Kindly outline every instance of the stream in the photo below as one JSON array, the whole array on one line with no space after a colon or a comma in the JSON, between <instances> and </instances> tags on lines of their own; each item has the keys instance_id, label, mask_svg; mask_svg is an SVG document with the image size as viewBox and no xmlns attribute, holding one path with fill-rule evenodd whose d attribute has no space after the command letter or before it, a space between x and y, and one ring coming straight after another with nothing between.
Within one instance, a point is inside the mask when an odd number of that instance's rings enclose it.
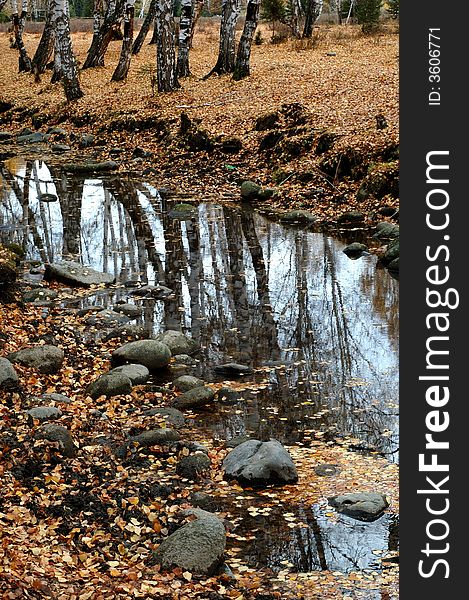
<instances>
[{"instance_id":1,"label":"stream","mask_svg":"<svg viewBox=\"0 0 469 600\"><path fill-rule=\"evenodd\" d=\"M298 226L285 226L245 206L201 202L182 212L174 208L180 200L162 197L150 184L122 179L73 175L39 161L7 160L1 172L0 242L21 244L29 261L54 262L71 257L100 271L115 274L117 286L93 291L79 302L79 308L94 305L109 307L124 299L144 307L144 314L136 322L152 333L175 328L193 337L201 347L195 374L207 381L221 381L212 368L221 363L236 362L251 366L255 373L237 380L243 401L231 406L220 406L195 418L199 425L210 430L212 437L220 442L244 435L260 439L275 438L287 445L308 447L316 435L331 441L348 436L356 439L356 451L376 450L392 462L398 461L398 284L371 253L353 261L343 253L344 246L364 234L352 231L337 231L333 235ZM286 527L272 529L272 523L282 520L283 507L264 515L246 516L237 534L247 537L245 554L249 564L279 570L287 563L296 571L328 570L377 570L376 553L395 547L396 521L387 513L374 523L363 523L341 515L333 524L322 513L299 506L291 509L308 528L293 531ZM164 301L128 295L133 286L160 283L174 291L173 299ZM38 279L33 270L29 281Z\"/></svg>"}]
</instances>

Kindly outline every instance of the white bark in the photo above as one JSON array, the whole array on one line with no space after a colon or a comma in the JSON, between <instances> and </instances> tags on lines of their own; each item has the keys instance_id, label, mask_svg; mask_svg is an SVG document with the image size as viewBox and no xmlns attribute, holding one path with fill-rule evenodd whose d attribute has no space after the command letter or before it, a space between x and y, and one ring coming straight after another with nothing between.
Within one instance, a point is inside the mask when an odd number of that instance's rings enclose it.
<instances>
[{"instance_id":1,"label":"white bark","mask_svg":"<svg viewBox=\"0 0 469 600\"><path fill-rule=\"evenodd\" d=\"M156 0L156 6L155 29L157 41L157 83L159 92L166 92L173 91L180 87L177 77L175 49L175 31L174 20L172 10L172 0Z\"/></svg>"},{"instance_id":2,"label":"white bark","mask_svg":"<svg viewBox=\"0 0 469 600\"><path fill-rule=\"evenodd\" d=\"M80 98L83 94L79 85L77 65L73 54L70 35L69 14L69 4L68 0L50 0L51 19L55 32L55 54L54 63L55 78L59 77L63 83L66 96L68 101Z\"/></svg>"},{"instance_id":3,"label":"white bark","mask_svg":"<svg viewBox=\"0 0 469 600\"><path fill-rule=\"evenodd\" d=\"M220 39L218 59L216 64L212 71L206 77L206 78L215 73L218 74L233 73L235 64L235 31L240 9L240 0L223 0L222 7L222 16L220 30Z\"/></svg>"},{"instance_id":4,"label":"white bark","mask_svg":"<svg viewBox=\"0 0 469 600\"><path fill-rule=\"evenodd\" d=\"M250 54L255 31L258 24L260 5L260 0L249 0L247 7L245 24L239 44L234 73L234 79L238 80L249 75L250 71Z\"/></svg>"},{"instance_id":5,"label":"white bark","mask_svg":"<svg viewBox=\"0 0 469 600\"><path fill-rule=\"evenodd\" d=\"M179 42L177 68L177 73L179 77L185 77L190 75L189 56L189 51L190 47L193 11L192 4L192 0L181 0L181 12L179 28Z\"/></svg>"},{"instance_id":6,"label":"white bark","mask_svg":"<svg viewBox=\"0 0 469 600\"><path fill-rule=\"evenodd\" d=\"M120 81L126 78L130 66L133 37L134 13L135 0L127 0L125 7L124 24L124 29L122 47L119 62L113 74L112 80L116 81Z\"/></svg>"},{"instance_id":7,"label":"white bark","mask_svg":"<svg viewBox=\"0 0 469 600\"><path fill-rule=\"evenodd\" d=\"M10 0L10 2L15 40L15 46L19 52L19 71L22 72L31 70L31 60L28 55L22 38L27 12L27 0L22 0L21 7L21 12L19 8L19 4L17 0Z\"/></svg>"}]
</instances>

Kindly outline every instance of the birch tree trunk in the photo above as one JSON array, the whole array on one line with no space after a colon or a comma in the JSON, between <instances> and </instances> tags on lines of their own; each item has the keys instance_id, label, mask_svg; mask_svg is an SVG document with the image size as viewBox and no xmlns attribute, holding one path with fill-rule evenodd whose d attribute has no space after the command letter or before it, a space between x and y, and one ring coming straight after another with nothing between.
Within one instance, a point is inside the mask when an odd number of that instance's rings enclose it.
<instances>
[{"instance_id":1,"label":"birch tree trunk","mask_svg":"<svg viewBox=\"0 0 469 600\"><path fill-rule=\"evenodd\" d=\"M192 0L182 0L181 5L181 11L179 29L179 41L177 67L177 73L178 77L186 77L190 75L189 56L190 43L191 39L192 19L193 15Z\"/></svg>"},{"instance_id":2,"label":"birch tree trunk","mask_svg":"<svg viewBox=\"0 0 469 600\"><path fill-rule=\"evenodd\" d=\"M299 20L301 12L301 0L290 0L290 8L291 14L290 19L290 23L294 37L299 38L300 36Z\"/></svg>"},{"instance_id":3,"label":"birch tree trunk","mask_svg":"<svg viewBox=\"0 0 469 600\"><path fill-rule=\"evenodd\" d=\"M46 67L50 60L54 49L55 37L55 31L52 22L51 2L49 1L46 8L46 19L42 35L40 41L33 58L31 71L36 77L36 81L39 81L39 76L45 72Z\"/></svg>"},{"instance_id":4,"label":"birch tree trunk","mask_svg":"<svg viewBox=\"0 0 469 600\"><path fill-rule=\"evenodd\" d=\"M110 42L113 38L115 32L115 28L120 24L124 10L125 0L109 0L106 10L104 18L98 33L93 36L92 43L88 51L87 57L83 66L83 69L99 66L104 66L104 57Z\"/></svg>"},{"instance_id":5,"label":"birch tree trunk","mask_svg":"<svg viewBox=\"0 0 469 600\"><path fill-rule=\"evenodd\" d=\"M132 54L136 55L139 53L147 35L151 25L154 21L156 12L156 0L151 0L150 6L147 14L140 30L134 42L132 49Z\"/></svg>"},{"instance_id":6,"label":"birch tree trunk","mask_svg":"<svg viewBox=\"0 0 469 600\"><path fill-rule=\"evenodd\" d=\"M123 81L127 76L130 66L134 24L134 10L135 0L127 0L125 11L123 40L120 58L112 77L112 81Z\"/></svg>"},{"instance_id":7,"label":"birch tree trunk","mask_svg":"<svg viewBox=\"0 0 469 600\"><path fill-rule=\"evenodd\" d=\"M321 14L323 7L323 0L308 0L305 11L305 21L303 33L302 38L312 38L313 28L315 23Z\"/></svg>"},{"instance_id":8,"label":"birch tree trunk","mask_svg":"<svg viewBox=\"0 0 469 600\"><path fill-rule=\"evenodd\" d=\"M192 18L190 36L189 44L189 48L192 48L194 34L197 23L202 13L204 5L204 0L192 0Z\"/></svg>"},{"instance_id":9,"label":"birch tree trunk","mask_svg":"<svg viewBox=\"0 0 469 600\"><path fill-rule=\"evenodd\" d=\"M23 33L27 11L27 0L22 0L21 12L19 11L18 0L11 0L11 7L13 26L15 41L15 46L19 52L19 72L27 72L31 71L31 60L27 52L23 42Z\"/></svg>"},{"instance_id":10,"label":"birch tree trunk","mask_svg":"<svg viewBox=\"0 0 469 600\"><path fill-rule=\"evenodd\" d=\"M172 0L156 0L156 9L155 28L157 39L157 80L158 92L170 92L180 87L177 77L175 49L175 30L172 6Z\"/></svg>"},{"instance_id":11,"label":"birch tree trunk","mask_svg":"<svg viewBox=\"0 0 469 600\"><path fill-rule=\"evenodd\" d=\"M103 0L94 0L93 7L93 33L92 44L99 33L102 23L103 4Z\"/></svg>"},{"instance_id":12,"label":"birch tree trunk","mask_svg":"<svg viewBox=\"0 0 469 600\"><path fill-rule=\"evenodd\" d=\"M70 34L69 15L69 5L68 0L50 0L50 6L52 23L55 31L55 41L54 78L60 77L63 83L66 97L68 101L75 100L83 96L78 79L78 71L75 58L73 54Z\"/></svg>"},{"instance_id":13,"label":"birch tree trunk","mask_svg":"<svg viewBox=\"0 0 469 600\"><path fill-rule=\"evenodd\" d=\"M254 34L258 24L260 7L260 0L249 0L247 6L246 17L242 35L239 43L235 67L233 75L233 79L238 80L242 79L250 74L250 58L252 42L254 37Z\"/></svg>"},{"instance_id":14,"label":"birch tree trunk","mask_svg":"<svg viewBox=\"0 0 469 600\"><path fill-rule=\"evenodd\" d=\"M217 62L215 66L204 78L205 80L213 74L233 73L235 65L235 31L240 9L240 0L223 0L222 7L222 16L220 28L220 37L219 52Z\"/></svg>"}]
</instances>

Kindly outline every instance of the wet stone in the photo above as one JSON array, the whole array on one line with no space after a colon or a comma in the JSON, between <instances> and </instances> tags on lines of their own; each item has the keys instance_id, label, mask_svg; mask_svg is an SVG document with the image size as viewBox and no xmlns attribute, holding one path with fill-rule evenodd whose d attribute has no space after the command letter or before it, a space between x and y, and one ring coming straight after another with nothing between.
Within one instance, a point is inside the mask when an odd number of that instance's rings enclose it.
<instances>
[{"instance_id":1,"label":"wet stone","mask_svg":"<svg viewBox=\"0 0 469 600\"><path fill-rule=\"evenodd\" d=\"M52 345L43 345L26 349L10 354L8 358L12 362L16 362L28 367L37 368L41 373L48 374L56 374L60 369L64 359L64 353L62 349Z\"/></svg>"},{"instance_id":2,"label":"wet stone","mask_svg":"<svg viewBox=\"0 0 469 600\"><path fill-rule=\"evenodd\" d=\"M223 387L218 390L217 397L218 401L224 404L234 404L238 402L241 398L240 393L232 388L228 387Z\"/></svg>"},{"instance_id":3,"label":"wet stone","mask_svg":"<svg viewBox=\"0 0 469 600\"><path fill-rule=\"evenodd\" d=\"M227 363L215 366L214 370L217 374L226 376L230 376L234 377L248 375L253 373L253 369L249 366L236 363Z\"/></svg>"},{"instance_id":4,"label":"wet stone","mask_svg":"<svg viewBox=\"0 0 469 600\"><path fill-rule=\"evenodd\" d=\"M112 355L112 362L113 366L119 366L126 363L141 364L145 366L151 371L163 368L169 364L171 357L171 350L164 344L155 340L139 340L124 345L116 349Z\"/></svg>"},{"instance_id":5,"label":"wet stone","mask_svg":"<svg viewBox=\"0 0 469 600\"><path fill-rule=\"evenodd\" d=\"M40 407L35 407L27 411L27 413L31 418L36 419L40 421L49 421L57 419L61 417L62 413L60 409L56 407L52 406L38 406Z\"/></svg>"},{"instance_id":6,"label":"wet stone","mask_svg":"<svg viewBox=\"0 0 469 600\"><path fill-rule=\"evenodd\" d=\"M44 288L35 288L37 289L27 291L23 293L23 302L35 302L39 300L55 300L58 296L57 291Z\"/></svg>"},{"instance_id":7,"label":"wet stone","mask_svg":"<svg viewBox=\"0 0 469 600\"><path fill-rule=\"evenodd\" d=\"M18 376L12 364L8 359L0 357L0 389L13 389L18 386L19 380Z\"/></svg>"},{"instance_id":8,"label":"wet stone","mask_svg":"<svg viewBox=\"0 0 469 600\"><path fill-rule=\"evenodd\" d=\"M158 428L160 429L149 430L135 436L129 438L129 442L135 442L144 447L148 447L156 445L164 445L176 442L180 439L179 433L173 429L169 428Z\"/></svg>"},{"instance_id":9,"label":"wet stone","mask_svg":"<svg viewBox=\"0 0 469 600\"><path fill-rule=\"evenodd\" d=\"M118 304L114 305L114 311L118 313L122 313L126 316L131 319L135 319L142 316L143 312L142 308L133 304L129 304Z\"/></svg>"},{"instance_id":10,"label":"wet stone","mask_svg":"<svg viewBox=\"0 0 469 600\"><path fill-rule=\"evenodd\" d=\"M137 364L127 364L115 368L110 371L110 373L121 373L125 376L131 381L132 385L140 385L145 383L149 379L150 373L147 367L143 365Z\"/></svg>"},{"instance_id":11,"label":"wet stone","mask_svg":"<svg viewBox=\"0 0 469 600\"><path fill-rule=\"evenodd\" d=\"M190 366L194 366L196 365L198 361L192 357L187 354L175 354L177 355L173 355L176 363L181 365Z\"/></svg>"},{"instance_id":12,"label":"wet stone","mask_svg":"<svg viewBox=\"0 0 469 600\"><path fill-rule=\"evenodd\" d=\"M119 395L125 395L130 394L132 387L132 381L124 373L116 372L111 371L111 372L103 374L87 386L86 391L86 395L91 396L94 400L102 396L111 397Z\"/></svg>"},{"instance_id":13,"label":"wet stone","mask_svg":"<svg viewBox=\"0 0 469 600\"><path fill-rule=\"evenodd\" d=\"M174 401L174 406L179 409L199 408L205 406L214 400L215 396L215 391L207 386L202 386L191 389L180 396Z\"/></svg>"},{"instance_id":14,"label":"wet stone","mask_svg":"<svg viewBox=\"0 0 469 600\"><path fill-rule=\"evenodd\" d=\"M179 377L173 381L173 387L178 391L185 392L198 387L205 385L204 381L195 377L188 375L184 375Z\"/></svg>"},{"instance_id":15,"label":"wet stone","mask_svg":"<svg viewBox=\"0 0 469 600\"><path fill-rule=\"evenodd\" d=\"M111 310L105 309L100 311L95 315L91 315L85 319L85 324L100 327L98 326L105 327L128 324L131 320L126 316L117 312Z\"/></svg>"},{"instance_id":16,"label":"wet stone","mask_svg":"<svg viewBox=\"0 0 469 600\"><path fill-rule=\"evenodd\" d=\"M176 428L184 427L185 423L186 423L185 418L182 412L174 408L156 408L146 411L145 414L147 416L153 416L160 417L165 420L166 423Z\"/></svg>"},{"instance_id":17,"label":"wet stone","mask_svg":"<svg viewBox=\"0 0 469 600\"><path fill-rule=\"evenodd\" d=\"M359 258L365 252L367 252L368 248L365 244L362 244L357 242L353 242L345 247L342 251L350 258Z\"/></svg>"},{"instance_id":18,"label":"wet stone","mask_svg":"<svg viewBox=\"0 0 469 600\"><path fill-rule=\"evenodd\" d=\"M192 480L196 480L205 472L210 468L211 464L210 458L204 453L199 452L182 458L176 466L176 471L181 477Z\"/></svg>"},{"instance_id":19,"label":"wet stone","mask_svg":"<svg viewBox=\"0 0 469 600\"><path fill-rule=\"evenodd\" d=\"M358 520L365 521L373 521L377 519L382 515L384 511L389 505L386 498L383 494L371 492L365 492L361 493L351 493L336 496L328 499L329 503L339 512Z\"/></svg>"},{"instance_id":20,"label":"wet stone","mask_svg":"<svg viewBox=\"0 0 469 600\"><path fill-rule=\"evenodd\" d=\"M166 345L171 351L171 355L184 354L194 354L199 348L196 342L179 331L172 330L168 330L154 337L156 340Z\"/></svg>"},{"instance_id":21,"label":"wet stone","mask_svg":"<svg viewBox=\"0 0 469 600\"><path fill-rule=\"evenodd\" d=\"M59 263L51 263L46 265L44 275L45 279L62 281L70 285L75 285L88 287L92 285L109 284L113 283L115 279L113 275L96 271L90 267L87 267L73 261L63 261Z\"/></svg>"},{"instance_id":22,"label":"wet stone","mask_svg":"<svg viewBox=\"0 0 469 600\"><path fill-rule=\"evenodd\" d=\"M131 295L146 297L149 297L157 299L164 299L168 297L173 295L173 291L169 288L165 286L159 285L153 286L149 285L147 286L143 286L136 289L131 292Z\"/></svg>"}]
</instances>

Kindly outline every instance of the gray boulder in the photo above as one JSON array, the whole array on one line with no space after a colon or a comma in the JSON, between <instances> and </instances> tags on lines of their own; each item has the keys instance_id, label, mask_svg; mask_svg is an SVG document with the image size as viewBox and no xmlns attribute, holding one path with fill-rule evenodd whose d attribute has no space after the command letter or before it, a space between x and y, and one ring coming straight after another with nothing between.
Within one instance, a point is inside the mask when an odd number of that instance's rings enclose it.
<instances>
[{"instance_id":1,"label":"gray boulder","mask_svg":"<svg viewBox=\"0 0 469 600\"><path fill-rule=\"evenodd\" d=\"M179 441L180 437L179 433L173 429L169 428L161 428L157 429L145 431L138 435L130 437L129 442L137 442L140 446L147 447L155 445L164 445Z\"/></svg>"},{"instance_id":2,"label":"gray boulder","mask_svg":"<svg viewBox=\"0 0 469 600\"><path fill-rule=\"evenodd\" d=\"M113 308L115 312L124 314L127 317L131 319L135 319L142 316L143 312L142 308L134 304L130 304L126 303L127 304L116 304Z\"/></svg>"},{"instance_id":3,"label":"gray boulder","mask_svg":"<svg viewBox=\"0 0 469 600\"><path fill-rule=\"evenodd\" d=\"M168 330L154 337L156 340L163 343L170 349L173 356L179 354L185 354L189 355L195 353L198 349L198 345L190 338L178 331Z\"/></svg>"},{"instance_id":4,"label":"gray boulder","mask_svg":"<svg viewBox=\"0 0 469 600\"><path fill-rule=\"evenodd\" d=\"M52 406L38 406L26 411L29 416L34 419L41 421L48 421L57 419L61 417L62 413L60 409L56 407Z\"/></svg>"},{"instance_id":5,"label":"gray boulder","mask_svg":"<svg viewBox=\"0 0 469 600\"><path fill-rule=\"evenodd\" d=\"M230 452L223 462L223 467L225 478L236 479L243 485L260 486L271 484L284 484L293 483L298 480L298 473L289 453L278 441L274 440L263 442L256 440L249 440L239 445Z\"/></svg>"},{"instance_id":6,"label":"gray boulder","mask_svg":"<svg viewBox=\"0 0 469 600\"><path fill-rule=\"evenodd\" d=\"M178 391L185 392L198 387L205 386L204 381L196 377L188 375L184 375L179 377L173 381L173 387Z\"/></svg>"},{"instance_id":7,"label":"gray boulder","mask_svg":"<svg viewBox=\"0 0 469 600\"><path fill-rule=\"evenodd\" d=\"M377 519L382 515L384 511L389 505L386 498L383 494L371 492L365 492L361 493L351 493L336 496L328 499L329 503L339 512L358 520L365 521L373 521Z\"/></svg>"},{"instance_id":8,"label":"gray boulder","mask_svg":"<svg viewBox=\"0 0 469 600\"><path fill-rule=\"evenodd\" d=\"M179 396L174 402L174 406L179 409L186 409L203 407L215 399L215 391L207 386L201 386L192 389Z\"/></svg>"},{"instance_id":9,"label":"gray boulder","mask_svg":"<svg viewBox=\"0 0 469 600\"><path fill-rule=\"evenodd\" d=\"M385 221L381 221L383 222L378 223L376 227L376 231L373 236L373 238L378 239L393 239L399 237L399 226L395 224Z\"/></svg>"},{"instance_id":10,"label":"gray boulder","mask_svg":"<svg viewBox=\"0 0 469 600\"><path fill-rule=\"evenodd\" d=\"M112 327L120 325L127 325L132 320L123 314L108 309L104 309L88 316L85 320L85 324L97 327Z\"/></svg>"},{"instance_id":11,"label":"gray boulder","mask_svg":"<svg viewBox=\"0 0 469 600\"><path fill-rule=\"evenodd\" d=\"M77 452L77 448L69 431L64 426L53 424L45 424L37 431L36 436L39 439L46 439L46 440L59 443L59 447L63 455L67 457L74 457Z\"/></svg>"},{"instance_id":12,"label":"gray boulder","mask_svg":"<svg viewBox=\"0 0 469 600\"><path fill-rule=\"evenodd\" d=\"M364 244L358 242L354 242L344 247L343 251L350 259L359 258L362 254L368 250L368 247Z\"/></svg>"},{"instance_id":13,"label":"gray boulder","mask_svg":"<svg viewBox=\"0 0 469 600\"><path fill-rule=\"evenodd\" d=\"M12 389L18 386L19 380L18 376L12 364L8 359L0 357L0 389Z\"/></svg>"},{"instance_id":14,"label":"gray boulder","mask_svg":"<svg viewBox=\"0 0 469 600\"><path fill-rule=\"evenodd\" d=\"M88 385L86 389L86 395L96 399L102 396L111 397L119 395L123 395L130 394L132 387L132 383L128 376L121 372L115 372L111 371L102 375Z\"/></svg>"},{"instance_id":15,"label":"gray boulder","mask_svg":"<svg viewBox=\"0 0 469 600\"><path fill-rule=\"evenodd\" d=\"M58 292L54 290L50 290L46 288L38 288L24 292L23 297L23 302L34 302L40 300L55 300L58 296Z\"/></svg>"},{"instance_id":16,"label":"gray boulder","mask_svg":"<svg viewBox=\"0 0 469 600\"><path fill-rule=\"evenodd\" d=\"M224 525L220 519L212 514L200 509L191 509L184 512L188 515L196 515L196 519L184 525L164 540L153 556L163 569L168 570L175 567L179 567L184 570L199 575L213 575L222 563L226 544L226 537Z\"/></svg>"},{"instance_id":17,"label":"gray boulder","mask_svg":"<svg viewBox=\"0 0 469 600\"><path fill-rule=\"evenodd\" d=\"M257 198L259 194L262 190L262 187L254 182L250 181L244 181L241 185L241 195L243 199L247 200L251 200Z\"/></svg>"},{"instance_id":18,"label":"gray boulder","mask_svg":"<svg viewBox=\"0 0 469 600\"><path fill-rule=\"evenodd\" d=\"M143 365L137 364L125 364L127 365L122 365L111 370L109 373L121 373L130 379L132 385L140 385L146 383L150 375L150 373L147 367Z\"/></svg>"},{"instance_id":19,"label":"gray boulder","mask_svg":"<svg viewBox=\"0 0 469 600\"><path fill-rule=\"evenodd\" d=\"M228 387L223 387L218 390L217 397L218 401L223 404L234 404L238 402L241 398L240 393L236 390L232 388Z\"/></svg>"},{"instance_id":20,"label":"gray boulder","mask_svg":"<svg viewBox=\"0 0 469 600\"><path fill-rule=\"evenodd\" d=\"M187 366L194 366L197 364L197 360L190 356L186 354L175 354L174 357L176 363L179 364Z\"/></svg>"},{"instance_id":21,"label":"gray boulder","mask_svg":"<svg viewBox=\"0 0 469 600\"><path fill-rule=\"evenodd\" d=\"M151 371L163 368L169 364L171 357L171 352L168 346L156 340L138 340L124 345L116 349L112 355L112 362L113 366L119 366L128 363L141 364L145 366Z\"/></svg>"},{"instance_id":22,"label":"gray boulder","mask_svg":"<svg viewBox=\"0 0 469 600\"><path fill-rule=\"evenodd\" d=\"M69 404L72 402L71 399L64 395L59 393L52 393L48 394L42 394L41 399L45 401L50 401L58 403Z\"/></svg>"},{"instance_id":23,"label":"gray boulder","mask_svg":"<svg viewBox=\"0 0 469 600\"><path fill-rule=\"evenodd\" d=\"M46 264L44 276L45 280L57 280L71 285L87 287L94 285L99 285L104 284L108 285L113 283L115 279L113 275L106 273L102 273L73 261L61 261L63 262Z\"/></svg>"},{"instance_id":24,"label":"gray boulder","mask_svg":"<svg viewBox=\"0 0 469 600\"><path fill-rule=\"evenodd\" d=\"M280 222L288 224L293 224L312 225L317 221L317 217L312 213L308 211L304 210L293 210L283 213L280 217Z\"/></svg>"},{"instance_id":25,"label":"gray boulder","mask_svg":"<svg viewBox=\"0 0 469 600\"><path fill-rule=\"evenodd\" d=\"M41 373L48 374L56 374L60 369L64 359L64 353L62 349L52 345L44 345L25 349L15 352L9 355L8 358L12 363L18 363L28 367L37 368Z\"/></svg>"},{"instance_id":26,"label":"gray boulder","mask_svg":"<svg viewBox=\"0 0 469 600\"><path fill-rule=\"evenodd\" d=\"M197 480L199 476L209 469L211 465L211 461L207 454L200 452L196 452L196 453L182 458L177 465L176 471L181 477L192 480Z\"/></svg>"},{"instance_id":27,"label":"gray boulder","mask_svg":"<svg viewBox=\"0 0 469 600\"><path fill-rule=\"evenodd\" d=\"M185 418L182 412L174 408L155 408L147 411L145 413L146 416L155 416L163 418L167 424L171 425L176 428L184 427L185 423Z\"/></svg>"}]
</instances>

